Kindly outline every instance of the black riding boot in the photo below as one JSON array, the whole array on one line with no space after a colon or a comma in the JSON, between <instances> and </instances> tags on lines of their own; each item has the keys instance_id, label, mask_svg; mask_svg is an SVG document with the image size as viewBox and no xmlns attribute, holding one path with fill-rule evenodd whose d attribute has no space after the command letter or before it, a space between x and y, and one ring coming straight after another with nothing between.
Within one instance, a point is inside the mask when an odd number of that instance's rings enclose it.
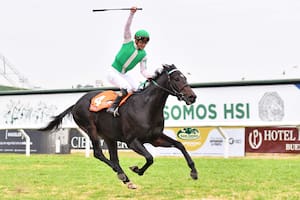
<instances>
[{"instance_id":1,"label":"black riding boot","mask_svg":"<svg viewBox=\"0 0 300 200\"><path fill-rule=\"evenodd\" d=\"M112 114L115 116L113 117L119 116L119 112L118 111L119 105L122 99L128 95L126 94L128 94L126 89L121 89L121 94L117 96L117 97L110 107L107 110L107 112Z\"/></svg>"}]
</instances>

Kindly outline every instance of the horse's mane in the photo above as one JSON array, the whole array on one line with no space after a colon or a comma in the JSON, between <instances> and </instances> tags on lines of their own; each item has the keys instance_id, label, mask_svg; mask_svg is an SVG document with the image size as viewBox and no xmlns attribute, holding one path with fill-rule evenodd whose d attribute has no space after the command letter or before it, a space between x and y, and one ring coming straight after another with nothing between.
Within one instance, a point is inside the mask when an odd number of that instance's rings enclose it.
<instances>
[{"instance_id":1,"label":"horse's mane","mask_svg":"<svg viewBox=\"0 0 300 200\"><path fill-rule=\"evenodd\" d=\"M154 76L152 78L153 80L157 80L158 77L164 73L162 72L168 72L174 69L176 69L176 66L174 64L170 65L166 64L163 64L162 67L161 67L157 69L156 70Z\"/></svg>"}]
</instances>

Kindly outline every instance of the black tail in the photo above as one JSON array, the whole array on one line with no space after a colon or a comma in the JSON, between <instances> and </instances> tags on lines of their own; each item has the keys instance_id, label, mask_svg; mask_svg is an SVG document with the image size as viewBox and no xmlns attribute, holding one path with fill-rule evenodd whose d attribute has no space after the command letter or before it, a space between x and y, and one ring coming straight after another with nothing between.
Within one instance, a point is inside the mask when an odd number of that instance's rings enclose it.
<instances>
[{"instance_id":1,"label":"black tail","mask_svg":"<svg viewBox=\"0 0 300 200\"><path fill-rule=\"evenodd\" d=\"M54 119L50 122L49 123L46 127L38 129L40 131L49 131L58 129L58 128L61 124L62 123L62 119L67 115L69 115L74 106L73 104L72 106L71 106L63 112L58 115L53 117Z\"/></svg>"}]
</instances>

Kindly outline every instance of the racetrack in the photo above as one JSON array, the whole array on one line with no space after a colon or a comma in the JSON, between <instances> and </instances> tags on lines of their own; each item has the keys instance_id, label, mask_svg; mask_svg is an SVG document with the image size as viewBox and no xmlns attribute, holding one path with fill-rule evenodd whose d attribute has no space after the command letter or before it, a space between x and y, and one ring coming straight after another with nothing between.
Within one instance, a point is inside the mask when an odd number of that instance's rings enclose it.
<instances>
[{"instance_id":1,"label":"racetrack","mask_svg":"<svg viewBox=\"0 0 300 200\"><path fill-rule=\"evenodd\" d=\"M135 190L130 190L118 180L116 174L106 165L93 158L85 158L83 154L59 155L32 155L29 157L19 154L0 154L0 199L69 199L144 199L152 199L230 199L300 199L300 175L299 171L300 165L300 156L284 157L280 157L274 156L261 158L257 157L233 158L226 159L222 158L212 158L202 157L194 158L200 177L195 181L190 178L189 170L183 157L161 157L155 158L154 164L146 172L144 176L140 177L129 170L128 167L136 164L140 166L144 163L144 159L134 154L124 152L120 154L120 162L129 177L139 188Z\"/></svg>"}]
</instances>

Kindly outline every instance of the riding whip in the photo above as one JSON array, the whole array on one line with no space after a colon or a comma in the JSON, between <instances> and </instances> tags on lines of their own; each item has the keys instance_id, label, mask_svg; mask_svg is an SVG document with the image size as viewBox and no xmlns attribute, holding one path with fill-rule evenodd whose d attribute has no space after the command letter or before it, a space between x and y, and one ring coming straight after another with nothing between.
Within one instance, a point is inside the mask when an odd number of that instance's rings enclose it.
<instances>
[{"instance_id":1,"label":"riding whip","mask_svg":"<svg viewBox=\"0 0 300 200\"><path fill-rule=\"evenodd\" d=\"M121 10L131 10L131 8L110 8L108 9L94 9L93 12L110 11ZM142 8L138 8L135 10L142 10Z\"/></svg>"}]
</instances>

